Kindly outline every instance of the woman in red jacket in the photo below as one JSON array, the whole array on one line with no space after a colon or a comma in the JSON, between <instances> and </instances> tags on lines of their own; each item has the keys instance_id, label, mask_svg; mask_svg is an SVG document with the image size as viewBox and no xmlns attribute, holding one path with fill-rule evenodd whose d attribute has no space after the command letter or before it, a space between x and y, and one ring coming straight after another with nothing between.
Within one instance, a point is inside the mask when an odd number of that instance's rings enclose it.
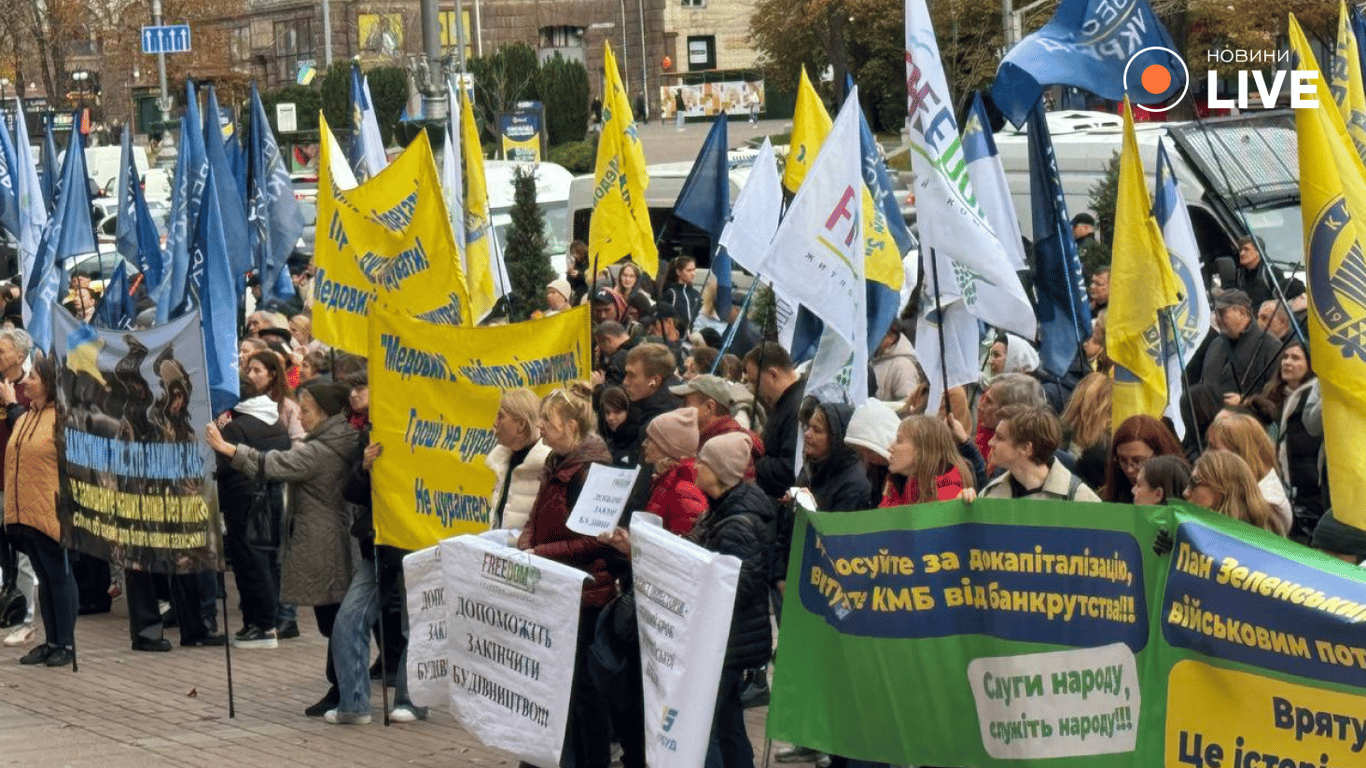
<instances>
[{"instance_id":1,"label":"woman in red jacket","mask_svg":"<svg viewBox=\"0 0 1366 768\"><path fill-rule=\"evenodd\" d=\"M941 419L921 415L908 417L900 423L889 457L889 475L881 506L892 507L935 501L952 500L965 494L971 495L973 487L973 475L966 460L960 455L949 427Z\"/></svg>"},{"instance_id":2,"label":"woman in red jacket","mask_svg":"<svg viewBox=\"0 0 1366 768\"><path fill-rule=\"evenodd\" d=\"M660 516L666 529L680 535L688 533L697 519L708 507L707 497L696 484L697 478L696 456L699 438L695 408L684 408L662 414L651 421L646 429L647 435L642 445L642 460L653 467L651 494L645 510Z\"/></svg>"},{"instance_id":3,"label":"woman in red jacket","mask_svg":"<svg viewBox=\"0 0 1366 768\"><path fill-rule=\"evenodd\" d=\"M607 701L591 679L586 666L588 650L592 643L599 613L618 591L607 567L607 558L613 555L611 547L595 538L568 530L568 518L583 488L591 463L612 464L611 456L603 440L593 431L596 419L586 394L558 388L541 402L539 426L542 441L552 450L544 465L540 489L518 542L519 549L587 571L592 580L583 587L572 693L566 731L565 763L586 768L606 768L610 762L610 733Z\"/></svg>"}]
</instances>

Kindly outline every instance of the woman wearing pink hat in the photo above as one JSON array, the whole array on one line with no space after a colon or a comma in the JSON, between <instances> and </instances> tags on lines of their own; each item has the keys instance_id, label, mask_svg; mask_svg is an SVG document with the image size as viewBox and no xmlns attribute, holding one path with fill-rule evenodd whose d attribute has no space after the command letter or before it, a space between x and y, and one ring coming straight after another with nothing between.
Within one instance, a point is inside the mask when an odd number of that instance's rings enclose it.
<instances>
[{"instance_id":1,"label":"woman wearing pink hat","mask_svg":"<svg viewBox=\"0 0 1366 768\"><path fill-rule=\"evenodd\" d=\"M666 529L677 534L689 533L697 519L707 508L707 497L697 485L696 455L699 439L696 409L683 408L660 415L651 421L647 427L647 435L642 445L642 461L654 467L650 498L645 510L660 516Z\"/></svg>"}]
</instances>

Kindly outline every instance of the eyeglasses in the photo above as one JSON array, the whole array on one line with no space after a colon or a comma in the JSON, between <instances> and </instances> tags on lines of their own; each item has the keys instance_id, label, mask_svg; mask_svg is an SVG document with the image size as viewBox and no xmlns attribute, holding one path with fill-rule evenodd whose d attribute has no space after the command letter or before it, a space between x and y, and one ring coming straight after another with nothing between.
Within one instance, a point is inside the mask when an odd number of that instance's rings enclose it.
<instances>
[{"instance_id":1,"label":"eyeglasses","mask_svg":"<svg viewBox=\"0 0 1366 768\"><path fill-rule=\"evenodd\" d=\"M1141 466L1152 457L1136 457L1116 456L1116 461L1121 467L1136 468Z\"/></svg>"},{"instance_id":2,"label":"eyeglasses","mask_svg":"<svg viewBox=\"0 0 1366 768\"><path fill-rule=\"evenodd\" d=\"M1209 486L1208 482L1203 478L1198 475L1192 475L1190 483L1190 487L1192 488L1204 486Z\"/></svg>"}]
</instances>

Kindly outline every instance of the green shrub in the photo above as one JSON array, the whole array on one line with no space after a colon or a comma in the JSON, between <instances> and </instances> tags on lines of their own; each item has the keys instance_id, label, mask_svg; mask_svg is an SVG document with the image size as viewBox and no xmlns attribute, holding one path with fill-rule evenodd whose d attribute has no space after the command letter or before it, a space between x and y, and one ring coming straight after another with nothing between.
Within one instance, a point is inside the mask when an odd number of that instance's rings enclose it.
<instances>
[{"instance_id":1,"label":"green shrub","mask_svg":"<svg viewBox=\"0 0 1366 768\"><path fill-rule=\"evenodd\" d=\"M589 109L589 84L587 70L581 62L564 60L557 52L554 57L544 63L539 74L539 90L543 100L548 138L551 145L582 141L586 134Z\"/></svg>"},{"instance_id":2,"label":"green shrub","mask_svg":"<svg viewBox=\"0 0 1366 768\"><path fill-rule=\"evenodd\" d=\"M575 174L593 173L595 166L597 145L595 141L580 141L558 145L550 149L548 153L548 160L563 166Z\"/></svg>"}]
</instances>

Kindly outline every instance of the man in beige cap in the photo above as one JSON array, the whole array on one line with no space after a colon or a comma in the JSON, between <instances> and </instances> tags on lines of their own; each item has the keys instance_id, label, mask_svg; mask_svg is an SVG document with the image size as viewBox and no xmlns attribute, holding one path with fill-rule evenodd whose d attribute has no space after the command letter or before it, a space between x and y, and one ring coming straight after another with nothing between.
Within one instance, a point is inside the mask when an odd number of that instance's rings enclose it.
<instances>
[{"instance_id":1,"label":"man in beige cap","mask_svg":"<svg viewBox=\"0 0 1366 768\"><path fill-rule=\"evenodd\" d=\"M744 433L751 440L751 454L743 475L744 480L755 480L755 461L763 455L764 449L762 441L758 436L738 423L730 414L734 404L729 383L720 377L704 373L687 382L670 388L670 393L683 398L685 406L696 409L699 438L698 450L711 439L723 434Z\"/></svg>"}]
</instances>

